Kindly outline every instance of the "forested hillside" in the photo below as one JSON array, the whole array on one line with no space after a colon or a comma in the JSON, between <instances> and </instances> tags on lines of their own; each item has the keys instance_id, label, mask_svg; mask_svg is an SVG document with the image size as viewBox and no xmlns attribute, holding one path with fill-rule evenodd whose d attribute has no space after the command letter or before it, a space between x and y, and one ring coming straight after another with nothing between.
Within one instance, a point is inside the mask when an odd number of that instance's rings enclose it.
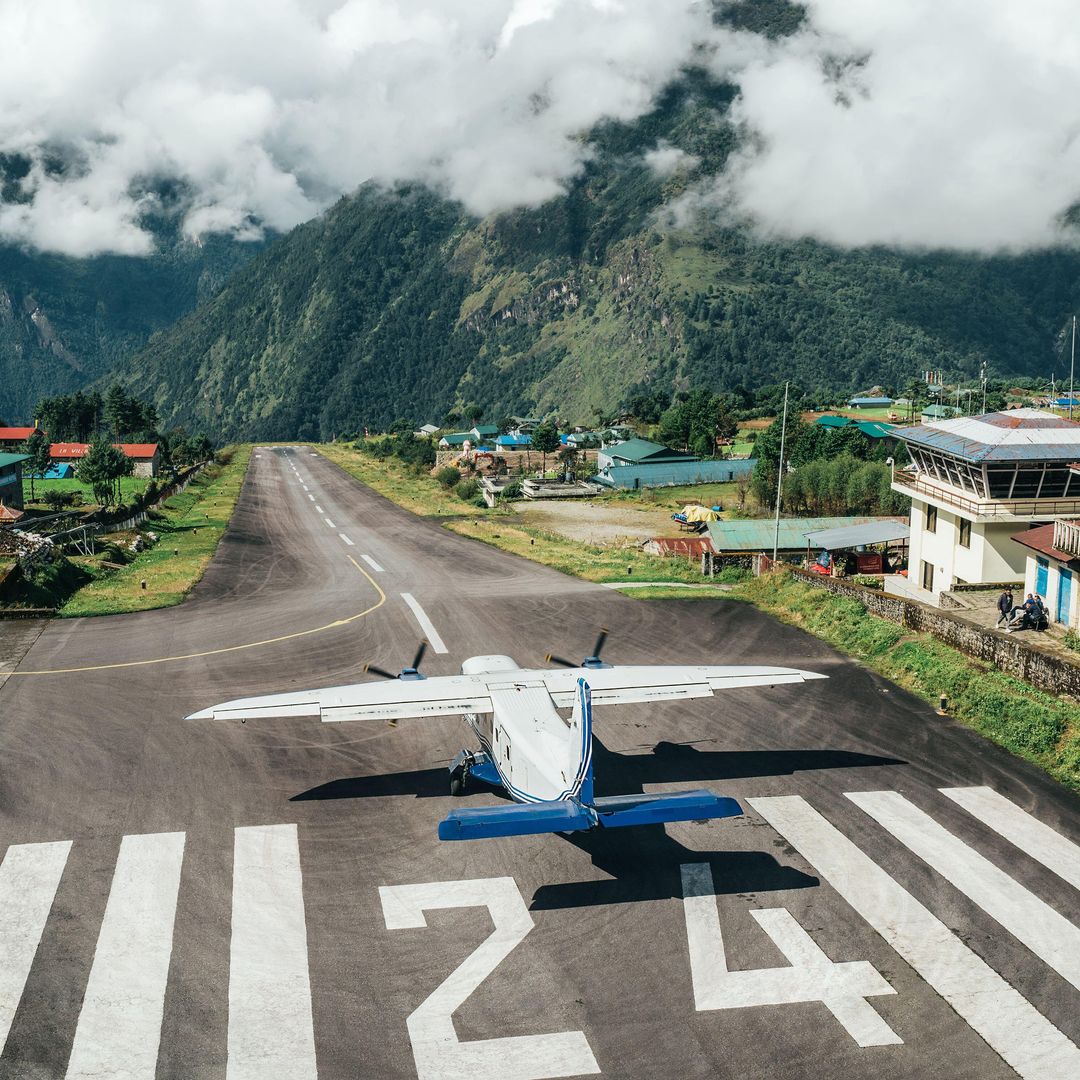
<instances>
[{"instance_id":1,"label":"forested hillside","mask_svg":"<svg viewBox=\"0 0 1080 1080\"><path fill-rule=\"evenodd\" d=\"M479 404L489 417L550 410L577 424L617 410L633 388L672 394L693 386L726 391L789 379L826 397L879 385L899 389L925 368L943 369L949 378L975 377L983 361L998 376L1067 374L1053 347L1062 324L1080 304L1080 254L1065 250L1011 257L907 253L877 248L843 252L814 242L762 242L714 217L670 214L682 194L722 170L739 137L728 115L737 88L688 69L636 123L605 123L587 134L592 157L565 195L539 207L476 220L433 192L416 187L388 191L369 186L271 244L194 311L119 365L118 375L136 394L153 400L164 424L178 423L222 437L324 437L384 426L396 419L438 423L450 409ZM88 264L81 287L52 299L54 307L80 306L77 321L88 344L68 359L22 316L25 334L37 334L44 363L31 377L53 392L71 383L76 362L102 370L134 339L182 310L201 279L198 266L165 261L160 269L186 284L172 292L145 287L126 306L127 285L111 286ZM723 17L772 36L797 26L802 10L780 0L724 6ZM103 340L101 309L124 331Z\"/></svg>"},{"instance_id":2,"label":"forested hillside","mask_svg":"<svg viewBox=\"0 0 1080 1080\"><path fill-rule=\"evenodd\" d=\"M259 248L214 237L201 245L162 235L159 254L144 258L110 256L82 259L28 252L16 247L0 245L0 417L10 421L27 420L38 398L84 387L139 349L154 331L169 326L219 289L228 274Z\"/></svg>"}]
</instances>

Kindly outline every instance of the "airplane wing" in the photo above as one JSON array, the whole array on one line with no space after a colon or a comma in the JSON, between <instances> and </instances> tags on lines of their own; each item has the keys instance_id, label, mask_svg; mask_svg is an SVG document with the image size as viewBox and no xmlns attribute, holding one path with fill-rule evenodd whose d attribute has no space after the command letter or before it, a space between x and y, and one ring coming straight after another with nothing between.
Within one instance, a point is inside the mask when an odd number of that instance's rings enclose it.
<instances>
[{"instance_id":1,"label":"airplane wing","mask_svg":"<svg viewBox=\"0 0 1080 1080\"><path fill-rule=\"evenodd\" d=\"M309 717L325 721L384 720L493 711L484 676L460 675L404 680L385 680L328 688L231 700L192 714L186 719L259 719Z\"/></svg>"},{"instance_id":2,"label":"airplane wing","mask_svg":"<svg viewBox=\"0 0 1080 1080\"><path fill-rule=\"evenodd\" d=\"M707 697L719 691L743 687L765 687L828 678L823 674L799 669L759 666L640 665L603 668L577 668L547 669L522 674L541 677L558 706L572 707L577 679L584 678L590 685L593 705L623 704Z\"/></svg>"},{"instance_id":3,"label":"airplane wing","mask_svg":"<svg viewBox=\"0 0 1080 1080\"><path fill-rule=\"evenodd\" d=\"M718 691L738 687L769 686L827 678L819 673L780 667L645 665L603 668L515 669L454 676L437 676L420 679L390 680L232 700L190 715L188 719L260 719L313 717L324 721L389 720L493 711L490 690L525 686L546 687L558 707L573 707L578 678L584 678L591 688L593 704L622 704L707 697Z\"/></svg>"}]
</instances>

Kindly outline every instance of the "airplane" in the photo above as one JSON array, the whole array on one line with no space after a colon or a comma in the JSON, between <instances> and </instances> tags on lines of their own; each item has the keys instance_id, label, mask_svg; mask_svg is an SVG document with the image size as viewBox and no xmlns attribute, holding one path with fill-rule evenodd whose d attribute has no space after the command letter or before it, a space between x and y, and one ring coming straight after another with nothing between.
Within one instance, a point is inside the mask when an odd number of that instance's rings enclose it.
<instances>
[{"instance_id":1,"label":"airplane","mask_svg":"<svg viewBox=\"0 0 1080 1080\"><path fill-rule=\"evenodd\" d=\"M460 714L475 735L479 748L461 750L449 767L450 794L461 796L470 777L506 791L513 801L511 805L454 809L438 826L438 837L447 841L624 827L737 816L743 812L737 801L703 789L600 797L594 796L592 706L701 698L726 689L796 683L828 677L819 673L789 668L755 666L609 665L599 657L609 631L602 629L591 654L577 664L556 656L545 657L558 668L523 669L507 655L481 655L464 660L460 675L427 677L419 669L427 644L422 642L411 664L396 674L368 664L364 672L391 680L231 700L189 715L188 720L252 720L286 718L318 718L325 722L379 720L395 725L401 719ZM570 709L568 718L557 710Z\"/></svg>"}]
</instances>

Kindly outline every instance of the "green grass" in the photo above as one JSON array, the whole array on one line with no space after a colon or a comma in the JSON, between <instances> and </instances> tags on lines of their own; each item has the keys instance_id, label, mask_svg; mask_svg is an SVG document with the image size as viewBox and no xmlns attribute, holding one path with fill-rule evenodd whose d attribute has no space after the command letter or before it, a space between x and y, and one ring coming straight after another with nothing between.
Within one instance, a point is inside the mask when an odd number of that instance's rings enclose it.
<instances>
[{"instance_id":1,"label":"green grass","mask_svg":"<svg viewBox=\"0 0 1080 1080\"><path fill-rule=\"evenodd\" d=\"M700 503L706 506L721 505L727 510L738 504L738 492L736 483L715 483L709 484L652 488L633 491L622 491L599 498L616 500L621 503L629 503L651 509L678 511L688 503Z\"/></svg>"},{"instance_id":2,"label":"green grass","mask_svg":"<svg viewBox=\"0 0 1080 1080\"><path fill-rule=\"evenodd\" d=\"M567 574L595 582L673 581L702 582L700 573L684 561L645 554L635 547L603 547L590 545L512 523L508 517L491 517L450 521L444 526L457 533L527 558Z\"/></svg>"},{"instance_id":3,"label":"green grass","mask_svg":"<svg viewBox=\"0 0 1080 1080\"><path fill-rule=\"evenodd\" d=\"M58 612L63 617L112 614L172 606L181 602L202 576L230 520L246 473L251 446L228 448L220 454L223 463L207 467L181 492L167 499L143 528L159 535L159 541L134 557L123 569L111 570L102 566L102 557L72 559L95 578L75 593Z\"/></svg>"},{"instance_id":4,"label":"green grass","mask_svg":"<svg viewBox=\"0 0 1080 1080\"><path fill-rule=\"evenodd\" d=\"M75 478L62 479L34 480L35 501L26 505L47 509L43 496L49 492L66 492L79 491L83 497L83 503L86 507L97 505L91 487ZM145 490L149 478L132 476L121 478L120 484L123 501L128 504ZM30 490L30 481L24 478L24 491L28 498Z\"/></svg>"},{"instance_id":5,"label":"green grass","mask_svg":"<svg viewBox=\"0 0 1080 1080\"><path fill-rule=\"evenodd\" d=\"M360 481L404 508L421 516L480 515L485 514L485 508L462 500L439 485L426 471L418 474L402 461L392 458L380 460L356 450L349 444L343 443L313 444L317 451Z\"/></svg>"},{"instance_id":6,"label":"green grass","mask_svg":"<svg viewBox=\"0 0 1080 1080\"><path fill-rule=\"evenodd\" d=\"M733 596L748 600L771 615L807 631L858 659L935 706L942 693L948 698L950 711L956 718L1018 756L1032 762L1074 790L1080 791L1080 706L1034 688L924 634L912 634L896 624L870 614L858 600L831 595L781 572L746 582L734 588Z\"/></svg>"}]
</instances>

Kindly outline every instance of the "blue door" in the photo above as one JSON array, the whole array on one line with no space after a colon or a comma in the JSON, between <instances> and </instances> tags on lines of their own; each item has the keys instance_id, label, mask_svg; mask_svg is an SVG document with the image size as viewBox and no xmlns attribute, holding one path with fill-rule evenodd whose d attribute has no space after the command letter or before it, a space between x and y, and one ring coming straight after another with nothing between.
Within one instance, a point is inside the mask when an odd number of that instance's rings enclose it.
<instances>
[{"instance_id":1,"label":"blue door","mask_svg":"<svg viewBox=\"0 0 1080 1080\"><path fill-rule=\"evenodd\" d=\"M1069 624L1069 618L1071 598L1072 572L1061 567L1059 574L1056 621L1062 624Z\"/></svg>"},{"instance_id":2,"label":"blue door","mask_svg":"<svg viewBox=\"0 0 1080 1080\"><path fill-rule=\"evenodd\" d=\"M1035 592L1041 597L1045 598L1047 594L1048 574L1048 560L1040 557L1037 560L1037 570Z\"/></svg>"}]
</instances>

